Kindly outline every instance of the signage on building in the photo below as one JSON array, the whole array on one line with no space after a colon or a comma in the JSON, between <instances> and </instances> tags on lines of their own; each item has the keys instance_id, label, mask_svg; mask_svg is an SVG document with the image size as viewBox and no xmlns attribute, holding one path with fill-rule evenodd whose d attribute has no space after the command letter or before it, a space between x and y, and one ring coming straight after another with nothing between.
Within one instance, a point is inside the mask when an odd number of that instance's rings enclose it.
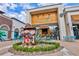
<instances>
[{"instance_id":1,"label":"signage on building","mask_svg":"<svg viewBox=\"0 0 79 59\"><path fill-rule=\"evenodd\" d=\"M79 21L79 14L75 15L73 15L71 16L72 20L77 21Z\"/></svg>"},{"instance_id":2,"label":"signage on building","mask_svg":"<svg viewBox=\"0 0 79 59\"><path fill-rule=\"evenodd\" d=\"M48 24L53 23L57 23L57 13L55 12L51 12L53 13L46 13L35 15L32 16L32 24Z\"/></svg>"}]
</instances>

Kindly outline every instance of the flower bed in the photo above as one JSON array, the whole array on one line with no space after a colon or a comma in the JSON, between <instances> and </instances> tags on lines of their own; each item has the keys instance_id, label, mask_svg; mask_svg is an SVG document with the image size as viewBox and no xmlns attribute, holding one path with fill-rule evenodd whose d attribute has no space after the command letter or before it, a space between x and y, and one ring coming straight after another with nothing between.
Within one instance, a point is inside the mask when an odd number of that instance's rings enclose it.
<instances>
[{"instance_id":1,"label":"flower bed","mask_svg":"<svg viewBox=\"0 0 79 59\"><path fill-rule=\"evenodd\" d=\"M48 42L40 41L36 41L36 45L26 46L28 47L20 46L23 44L21 42L13 44L13 47L12 47L14 51L16 51L16 53L14 52L12 53L18 54L20 54L24 52L25 55L25 53L27 54L31 53L29 54L36 53L37 56L37 51L39 55L40 53L38 52L41 52L42 55L44 51L44 53L47 52L53 51L59 48L60 46L60 44L56 42ZM18 53L18 52L19 52L20 53Z\"/></svg>"}]
</instances>

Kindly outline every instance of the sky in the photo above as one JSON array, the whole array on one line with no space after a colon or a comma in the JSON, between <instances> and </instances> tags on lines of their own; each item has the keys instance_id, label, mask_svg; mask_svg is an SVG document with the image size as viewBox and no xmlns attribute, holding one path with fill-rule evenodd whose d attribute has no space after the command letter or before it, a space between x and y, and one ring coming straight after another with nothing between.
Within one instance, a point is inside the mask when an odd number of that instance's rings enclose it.
<instances>
[{"instance_id":1,"label":"sky","mask_svg":"<svg viewBox=\"0 0 79 59\"><path fill-rule=\"evenodd\" d=\"M26 22L26 16L25 12L27 12L27 9L37 8L48 5L55 4L53 3L0 3L0 10L5 12L6 15L12 17L14 17L21 21ZM64 6L79 6L79 3L64 3Z\"/></svg>"}]
</instances>

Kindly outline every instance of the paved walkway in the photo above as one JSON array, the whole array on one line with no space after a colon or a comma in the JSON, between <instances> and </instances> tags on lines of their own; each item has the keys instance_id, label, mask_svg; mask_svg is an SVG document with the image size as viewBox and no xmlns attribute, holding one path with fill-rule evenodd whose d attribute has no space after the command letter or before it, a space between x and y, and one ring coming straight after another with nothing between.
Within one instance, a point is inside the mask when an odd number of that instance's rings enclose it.
<instances>
[{"instance_id":1,"label":"paved walkway","mask_svg":"<svg viewBox=\"0 0 79 59\"><path fill-rule=\"evenodd\" d=\"M62 45L68 50L75 56L79 56L79 41L78 40L74 42L64 42L60 45Z\"/></svg>"},{"instance_id":2,"label":"paved walkway","mask_svg":"<svg viewBox=\"0 0 79 59\"><path fill-rule=\"evenodd\" d=\"M57 52L48 54L44 54L44 56L79 56L79 41L71 42L65 42L57 41L60 42L62 46L63 46L65 47L61 50ZM3 56L14 56L14 54L13 54L9 52L8 53L8 49L12 46L13 42L11 41L6 41L4 42L0 42L0 55ZM41 56L42 56L42 55L41 54Z\"/></svg>"},{"instance_id":3,"label":"paved walkway","mask_svg":"<svg viewBox=\"0 0 79 59\"><path fill-rule=\"evenodd\" d=\"M4 42L0 42L0 55L6 56L15 55L13 54L9 52L8 53L8 49L16 42L12 41L2 41Z\"/></svg>"},{"instance_id":4,"label":"paved walkway","mask_svg":"<svg viewBox=\"0 0 79 59\"><path fill-rule=\"evenodd\" d=\"M65 47L61 50L57 52L49 54L45 54L45 56L79 56L79 40L74 41L76 42L65 42L57 41L55 42L60 42L61 46Z\"/></svg>"},{"instance_id":5,"label":"paved walkway","mask_svg":"<svg viewBox=\"0 0 79 59\"><path fill-rule=\"evenodd\" d=\"M0 42L0 48L13 44L13 42L11 41L2 41L4 42Z\"/></svg>"},{"instance_id":6,"label":"paved walkway","mask_svg":"<svg viewBox=\"0 0 79 59\"><path fill-rule=\"evenodd\" d=\"M65 48L63 48L63 49L57 52L48 54L44 54L44 56L74 56L70 51Z\"/></svg>"}]
</instances>

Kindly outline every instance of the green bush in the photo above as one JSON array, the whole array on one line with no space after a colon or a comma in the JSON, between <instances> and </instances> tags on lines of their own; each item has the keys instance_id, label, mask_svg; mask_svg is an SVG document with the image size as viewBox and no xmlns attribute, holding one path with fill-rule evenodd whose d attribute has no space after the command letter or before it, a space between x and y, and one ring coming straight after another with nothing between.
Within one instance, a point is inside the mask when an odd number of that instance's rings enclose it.
<instances>
[{"instance_id":1,"label":"green bush","mask_svg":"<svg viewBox=\"0 0 79 59\"><path fill-rule=\"evenodd\" d=\"M33 52L44 51L50 51L56 49L60 47L60 44L56 42L46 42L40 41L35 43L39 44L43 43L44 44L49 44L42 47L43 46L37 46L33 47L35 46L31 47L27 47L19 46L23 43L17 43L13 44L13 48L17 51L29 52Z\"/></svg>"}]
</instances>

